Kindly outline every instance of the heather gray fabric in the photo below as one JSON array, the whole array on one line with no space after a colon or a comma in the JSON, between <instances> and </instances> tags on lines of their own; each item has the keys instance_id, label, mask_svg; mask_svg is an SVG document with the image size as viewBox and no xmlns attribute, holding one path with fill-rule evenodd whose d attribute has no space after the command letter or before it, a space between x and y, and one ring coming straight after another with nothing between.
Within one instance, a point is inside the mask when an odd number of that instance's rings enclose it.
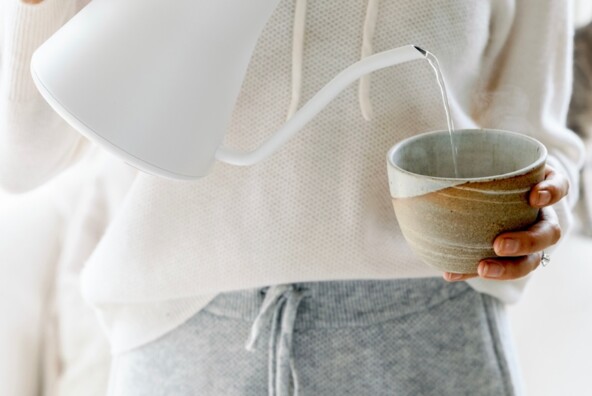
<instances>
[{"instance_id":1,"label":"heather gray fabric","mask_svg":"<svg viewBox=\"0 0 592 396\"><path fill-rule=\"evenodd\" d=\"M343 395L450 396L479 396L522 395L518 373L503 304L493 297L479 293L463 282L450 284L438 278L413 279L316 282L281 285L220 294L186 323L154 342L119 356L114 360L109 396L187 396L191 395L230 396L300 395L305 396Z\"/></svg>"}]
</instances>

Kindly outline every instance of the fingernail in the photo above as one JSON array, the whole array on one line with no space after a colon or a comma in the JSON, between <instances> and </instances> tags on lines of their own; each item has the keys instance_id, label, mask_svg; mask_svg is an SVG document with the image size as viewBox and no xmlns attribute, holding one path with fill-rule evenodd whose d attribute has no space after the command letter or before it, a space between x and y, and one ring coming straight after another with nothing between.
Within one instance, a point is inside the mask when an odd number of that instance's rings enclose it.
<instances>
[{"instance_id":1,"label":"fingernail","mask_svg":"<svg viewBox=\"0 0 592 396\"><path fill-rule=\"evenodd\" d=\"M454 281L459 280L462 278L462 274L454 273L446 273L446 278L451 281Z\"/></svg>"},{"instance_id":2,"label":"fingernail","mask_svg":"<svg viewBox=\"0 0 592 396\"><path fill-rule=\"evenodd\" d=\"M507 238L502 240L502 242L498 245L499 247L498 251L501 251L498 253L505 254L513 254L517 252L519 248L519 243L518 241L514 239Z\"/></svg>"},{"instance_id":3,"label":"fingernail","mask_svg":"<svg viewBox=\"0 0 592 396\"><path fill-rule=\"evenodd\" d=\"M486 262L481 263L478 269L479 274L481 277L494 278L498 278L503 274L504 268L503 266L497 263L493 262Z\"/></svg>"},{"instance_id":4,"label":"fingernail","mask_svg":"<svg viewBox=\"0 0 592 396\"><path fill-rule=\"evenodd\" d=\"M546 205L550 202L551 198L551 196L550 192L545 190L542 190L538 192L536 203L537 205L542 206Z\"/></svg>"}]
</instances>

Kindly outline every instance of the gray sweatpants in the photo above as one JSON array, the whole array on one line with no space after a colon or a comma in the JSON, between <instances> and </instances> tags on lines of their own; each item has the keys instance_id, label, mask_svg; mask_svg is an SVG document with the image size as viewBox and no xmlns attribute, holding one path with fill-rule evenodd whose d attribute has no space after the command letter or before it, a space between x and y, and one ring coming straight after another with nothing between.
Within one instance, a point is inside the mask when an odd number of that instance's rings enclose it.
<instances>
[{"instance_id":1,"label":"gray sweatpants","mask_svg":"<svg viewBox=\"0 0 592 396\"><path fill-rule=\"evenodd\" d=\"M108 396L176 396L201 395L206 396L323 395L470 396L521 395L518 371L504 307L496 298L476 292L464 282L450 284L437 278L378 281L372 280L298 283L220 294L186 323L152 343L114 358Z\"/></svg>"}]
</instances>

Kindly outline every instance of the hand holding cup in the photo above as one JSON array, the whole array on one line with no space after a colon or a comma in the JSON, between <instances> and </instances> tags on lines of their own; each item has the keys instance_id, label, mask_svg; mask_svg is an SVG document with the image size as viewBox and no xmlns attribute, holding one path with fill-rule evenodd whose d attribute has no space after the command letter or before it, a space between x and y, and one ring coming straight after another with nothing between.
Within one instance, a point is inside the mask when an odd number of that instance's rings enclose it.
<instances>
[{"instance_id":1,"label":"hand holding cup","mask_svg":"<svg viewBox=\"0 0 592 396\"><path fill-rule=\"evenodd\" d=\"M448 131L435 131L414 136L398 143L390 149L387 155L387 168L393 207L401 230L410 247L423 262L445 273L457 274L456 280L462 280L498 270L498 279L509 279L520 276L540 261L539 250L556 242L560 234L555 214L547 206L560 199L567 190L565 178L546 165L547 150L541 142L524 134L490 129L460 129L453 131L452 140ZM514 253L500 253L508 240L517 242ZM504 268L500 272L498 264ZM452 280L448 274L445 279Z\"/></svg>"},{"instance_id":2,"label":"hand holding cup","mask_svg":"<svg viewBox=\"0 0 592 396\"><path fill-rule=\"evenodd\" d=\"M494 250L498 257L494 257L481 260L476 273L472 274L464 274L445 272L444 279L451 281L461 281L479 276L488 279L507 280L521 278L536 269L541 264L542 251L558 242L561 236L561 230L555 210L551 206L566 196L569 190L568 178L548 165L545 169L545 179L533 187L529 195L529 202L532 207L541 208L537 222L525 231L508 232L500 234L493 243Z\"/></svg>"}]
</instances>

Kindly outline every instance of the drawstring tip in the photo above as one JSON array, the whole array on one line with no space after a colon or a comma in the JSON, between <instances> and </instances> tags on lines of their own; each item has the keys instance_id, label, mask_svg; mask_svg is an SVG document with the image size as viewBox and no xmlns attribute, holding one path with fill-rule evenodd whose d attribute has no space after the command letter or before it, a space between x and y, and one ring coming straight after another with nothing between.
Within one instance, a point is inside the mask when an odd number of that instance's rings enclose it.
<instances>
[{"instance_id":1,"label":"drawstring tip","mask_svg":"<svg viewBox=\"0 0 592 396\"><path fill-rule=\"evenodd\" d=\"M253 351L256 349L256 345L257 337L253 334L251 334L245 344L245 349L248 351Z\"/></svg>"},{"instance_id":2,"label":"drawstring tip","mask_svg":"<svg viewBox=\"0 0 592 396\"><path fill-rule=\"evenodd\" d=\"M255 349L253 345L251 344L246 344L245 346L245 350L246 350L250 352L254 351Z\"/></svg>"},{"instance_id":3,"label":"drawstring tip","mask_svg":"<svg viewBox=\"0 0 592 396\"><path fill-rule=\"evenodd\" d=\"M372 108L368 102L365 103L361 104L360 109L363 117L365 121L371 121L373 117L373 113Z\"/></svg>"}]
</instances>

